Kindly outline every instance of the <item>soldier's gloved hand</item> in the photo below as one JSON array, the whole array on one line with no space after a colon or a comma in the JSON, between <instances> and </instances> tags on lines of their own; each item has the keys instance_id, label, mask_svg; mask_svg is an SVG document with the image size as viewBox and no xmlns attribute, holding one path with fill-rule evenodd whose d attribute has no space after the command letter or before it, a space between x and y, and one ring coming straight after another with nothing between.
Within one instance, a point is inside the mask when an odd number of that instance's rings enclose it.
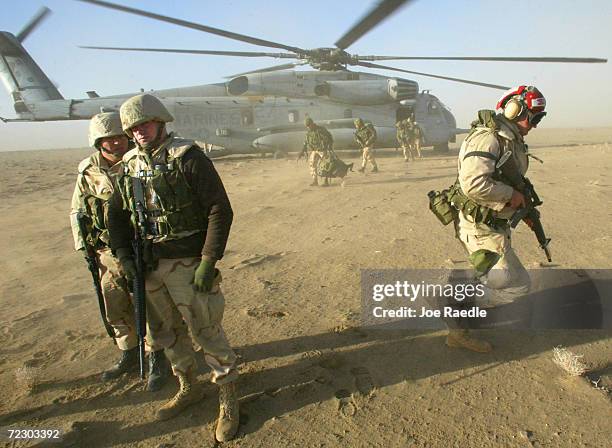
<instances>
[{"instance_id":1,"label":"soldier's gloved hand","mask_svg":"<svg viewBox=\"0 0 612 448\"><path fill-rule=\"evenodd\" d=\"M508 204L512 209L515 209L522 208L526 207L526 200L524 195L520 192L516 190L513 190L512 196Z\"/></svg>"},{"instance_id":2,"label":"soldier's gloved hand","mask_svg":"<svg viewBox=\"0 0 612 448\"><path fill-rule=\"evenodd\" d=\"M137 268L134 259L131 257L125 257L120 260L124 274L129 281L133 281L137 274Z\"/></svg>"},{"instance_id":3,"label":"soldier's gloved hand","mask_svg":"<svg viewBox=\"0 0 612 448\"><path fill-rule=\"evenodd\" d=\"M117 257L119 260L126 278L131 281L137 276L137 270L134 258L131 250L127 248L120 248L116 250Z\"/></svg>"},{"instance_id":4,"label":"soldier's gloved hand","mask_svg":"<svg viewBox=\"0 0 612 448\"><path fill-rule=\"evenodd\" d=\"M193 289L199 292L208 292L212 289L215 273L215 268L216 260L209 258L202 258L200 265L196 269L194 274Z\"/></svg>"}]
</instances>

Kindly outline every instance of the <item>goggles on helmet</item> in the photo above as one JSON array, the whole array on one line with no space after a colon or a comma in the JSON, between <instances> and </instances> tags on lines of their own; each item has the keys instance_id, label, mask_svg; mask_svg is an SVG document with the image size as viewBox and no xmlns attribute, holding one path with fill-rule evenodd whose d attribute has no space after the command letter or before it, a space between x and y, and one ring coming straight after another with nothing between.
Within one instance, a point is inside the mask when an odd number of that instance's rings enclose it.
<instances>
[{"instance_id":1,"label":"goggles on helmet","mask_svg":"<svg viewBox=\"0 0 612 448\"><path fill-rule=\"evenodd\" d=\"M529 124L533 127L536 127L547 114L546 112L541 112L533 113L530 111L528 111L528 120Z\"/></svg>"}]
</instances>

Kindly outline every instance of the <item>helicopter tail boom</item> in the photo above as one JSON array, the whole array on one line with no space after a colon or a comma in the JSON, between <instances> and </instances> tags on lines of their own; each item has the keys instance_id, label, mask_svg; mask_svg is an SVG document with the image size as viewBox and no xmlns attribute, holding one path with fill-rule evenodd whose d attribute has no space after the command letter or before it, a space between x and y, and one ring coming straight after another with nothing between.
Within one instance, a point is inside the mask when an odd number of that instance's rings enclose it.
<instances>
[{"instance_id":1,"label":"helicopter tail boom","mask_svg":"<svg viewBox=\"0 0 612 448\"><path fill-rule=\"evenodd\" d=\"M14 35L8 32L0 32L0 78L13 100L14 108L20 119L34 119L35 115L30 106L37 103L53 100L63 100L64 98L45 74L36 63Z\"/></svg>"}]
</instances>

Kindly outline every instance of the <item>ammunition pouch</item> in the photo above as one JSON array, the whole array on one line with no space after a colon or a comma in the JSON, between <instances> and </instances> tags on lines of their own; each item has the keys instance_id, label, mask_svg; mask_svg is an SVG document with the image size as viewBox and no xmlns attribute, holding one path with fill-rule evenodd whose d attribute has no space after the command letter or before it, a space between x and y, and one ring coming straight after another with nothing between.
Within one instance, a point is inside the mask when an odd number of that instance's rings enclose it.
<instances>
[{"instance_id":1,"label":"ammunition pouch","mask_svg":"<svg viewBox=\"0 0 612 448\"><path fill-rule=\"evenodd\" d=\"M447 225L451 222L458 220L458 216L459 212L470 217L474 223L481 223L497 229L508 227L508 220L499 218L496 211L488 207L481 205L470 199L462 192L458 180L447 189L440 191L430 191L428 194L430 204L429 208L443 225Z\"/></svg>"},{"instance_id":2,"label":"ammunition pouch","mask_svg":"<svg viewBox=\"0 0 612 448\"><path fill-rule=\"evenodd\" d=\"M182 156L195 146L190 146L187 150L178 155L169 153L165 164L157 164L137 170L127 162L126 171L120 181L123 185L122 193L126 204L132 213L132 220L135 225L137 213L132 198L134 194L131 187L132 177L138 178L142 181L146 194L152 203L147 203L146 218L146 234L155 238L164 237L176 238L185 232L205 231L207 223L199 202L182 169Z\"/></svg>"},{"instance_id":3,"label":"ammunition pouch","mask_svg":"<svg viewBox=\"0 0 612 448\"><path fill-rule=\"evenodd\" d=\"M105 215L106 201L92 195L91 195L84 198L84 203L85 213L88 218L87 228L88 232L88 244L97 250L108 246L109 236L106 228Z\"/></svg>"},{"instance_id":4,"label":"ammunition pouch","mask_svg":"<svg viewBox=\"0 0 612 448\"><path fill-rule=\"evenodd\" d=\"M433 191L428 192L429 204L429 209L444 226L445 226L458 219L458 211L451 204L448 199L448 195L450 188L442 191Z\"/></svg>"}]
</instances>

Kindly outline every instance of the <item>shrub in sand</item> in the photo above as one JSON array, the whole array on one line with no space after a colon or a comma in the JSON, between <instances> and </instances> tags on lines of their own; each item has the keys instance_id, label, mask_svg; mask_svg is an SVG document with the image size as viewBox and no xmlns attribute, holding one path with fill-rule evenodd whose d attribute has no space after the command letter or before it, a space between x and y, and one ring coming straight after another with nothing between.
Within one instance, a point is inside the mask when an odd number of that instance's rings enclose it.
<instances>
[{"instance_id":1,"label":"shrub in sand","mask_svg":"<svg viewBox=\"0 0 612 448\"><path fill-rule=\"evenodd\" d=\"M581 361L582 355L576 355L564 347L558 346L553 349L553 362L556 364L572 376L583 376L588 370L585 364Z\"/></svg>"},{"instance_id":2,"label":"shrub in sand","mask_svg":"<svg viewBox=\"0 0 612 448\"><path fill-rule=\"evenodd\" d=\"M29 393L33 391L36 386L39 372L38 368L25 365L15 370L15 379L16 383L20 389L24 390Z\"/></svg>"}]
</instances>

